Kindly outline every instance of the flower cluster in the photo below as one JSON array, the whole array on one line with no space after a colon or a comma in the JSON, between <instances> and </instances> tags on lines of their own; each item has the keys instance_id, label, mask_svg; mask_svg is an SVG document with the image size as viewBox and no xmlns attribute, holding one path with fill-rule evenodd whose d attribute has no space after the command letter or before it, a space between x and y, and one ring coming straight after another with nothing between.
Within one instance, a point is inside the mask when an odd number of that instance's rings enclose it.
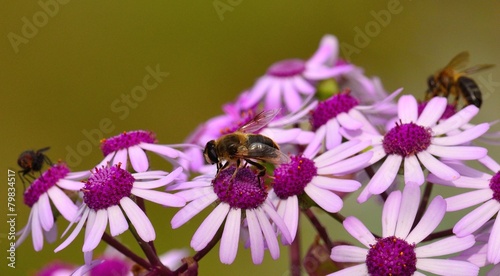
<instances>
[{"instance_id":1,"label":"flower cluster","mask_svg":"<svg viewBox=\"0 0 500 276\"><path fill-rule=\"evenodd\" d=\"M469 123L481 109L474 105L461 105L445 96L462 88L454 84L441 85L444 90L428 92L423 102L410 95L401 95L402 88L387 94L379 79L366 77L361 68L338 57L338 40L327 34L321 41L318 50L308 59L289 59L273 63L254 85L223 106L223 113L200 124L182 144L160 145L155 134L145 130L127 131L101 141L102 159L87 171L73 172L62 162L51 166L25 190L24 201L31 209L27 225L19 234L18 246L31 233L35 251L42 250L44 238L51 243L57 239L56 217L61 216L70 223L56 252L68 247L84 229L82 250L86 263L79 267L63 266L77 274L106 271L115 266L124 276L132 262L155 275L197 274L199 261L219 242L219 260L225 264L232 264L237 256L240 241L250 251L253 264L262 264L267 250L273 259L280 259L280 244L292 248L292 267L301 267L299 219L306 217L317 231L321 242L317 241L311 246L323 248L330 258L319 259L309 251L304 260L304 269L311 274L354 275L423 275L423 271L440 275L478 275L481 268L493 263L489 276L500 270L500 222L496 221L500 211L500 165L488 155L487 149L474 143L478 140L492 140L500 134L488 132L493 123ZM154 241L162 226L154 226L145 210L144 200L179 209L169 222L172 229L180 228L208 208L209 214L194 232L189 245L197 252L189 258L183 250L182 265L169 265L157 255ZM382 233L377 234L355 217L342 215L345 200L356 192L358 208L366 208L366 201L376 198L383 211L369 210L370 215L381 215ZM363 247L339 242L318 218L317 212L326 214L340 223ZM93 252L101 242L106 242L128 258L128 263L122 264L111 258L93 258ZM447 213L476 205L481 205L458 221L452 229L436 231ZM129 230L141 247L146 259L133 252L114 238ZM430 196L434 184L446 186L455 191L465 188L474 190L445 198L441 195ZM168 170L151 170L149 154L156 154L171 163ZM485 165L487 172L474 169L467 162Z\"/></svg>"}]
</instances>

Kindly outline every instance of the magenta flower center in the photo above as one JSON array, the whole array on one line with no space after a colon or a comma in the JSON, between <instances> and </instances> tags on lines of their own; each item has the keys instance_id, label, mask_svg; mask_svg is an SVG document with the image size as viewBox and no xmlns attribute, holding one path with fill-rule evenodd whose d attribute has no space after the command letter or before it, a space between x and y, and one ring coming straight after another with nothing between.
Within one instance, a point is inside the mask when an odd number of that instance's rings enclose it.
<instances>
[{"instance_id":1,"label":"magenta flower center","mask_svg":"<svg viewBox=\"0 0 500 276\"><path fill-rule=\"evenodd\" d=\"M402 124L398 124L389 131L384 137L383 141L383 145L384 149L387 154L397 154L403 157L406 157L417 153L427 149L431 142L431 134L429 128L425 128L412 122L410 123Z\"/></svg>"},{"instance_id":2,"label":"magenta flower center","mask_svg":"<svg viewBox=\"0 0 500 276\"><path fill-rule=\"evenodd\" d=\"M359 104L358 100L350 95L349 93L341 93L335 95L328 99L319 103L315 110L314 110L310 119L313 129L316 130L320 127L327 123L330 119L334 118L339 114L343 112L347 112Z\"/></svg>"},{"instance_id":3,"label":"magenta flower center","mask_svg":"<svg viewBox=\"0 0 500 276\"><path fill-rule=\"evenodd\" d=\"M416 264L417 260L415 250L415 245L410 245L405 241L392 236L387 238L378 239L376 244L370 246L366 259L366 264L368 269L369 275L376 276L389 275L408 276L412 275L416 270Z\"/></svg>"},{"instance_id":4,"label":"magenta flower center","mask_svg":"<svg viewBox=\"0 0 500 276\"><path fill-rule=\"evenodd\" d=\"M90 272L90 276L113 275L127 275L130 270L130 266L126 261L118 259L119 258L114 258L112 259L105 259L104 262L93 268Z\"/></svg>"},{"instance_id":5,"label":"magenta flower center","mask_svg":"<svg viewBox=\"0 0 500 276\"><path fill-rule=\"evenodd\" d=\"M235 121L234 122L233 124L220 130L221 135L229 134L234 132L238 130L243 126L252 120L255 116L255 112L252 110L249 110L241 112L239 119Z\"/></svg>"},{"instance_id":6,"label":"magenta flower center","mask_svg":"<svg viewBox=\"0 0 500 276\"><path fill-rule=\"evenodd\" d=\"M64 178L70 171L68 167L64 164L59 163L51 167L46 171L30 185L24 194L24 203L30 207L31 207L38 201L40 196L45 193L59 181L59 180Z\"/></svg>"},{"instance_id":7,"label":"magenta flower center","mask_svg":"<svg viewBox=\"0 0 500 276\"><path fill-rule=\"evenodd\" d=\"M500 202L500 171L494 175L490 181L490 187L493 192L493 199L498 200L496 201Z\"/></svg>"},{"instance_id":8,"label":"magenta flower center","mask_svg":"<svg viewBox=\"0 0 500 276\"><path fill-rule=\"evenodd\" d=\"M280 61L271 65L267 71L267 74L272 76L279 77L292 77L298 75L300 75L305 69L305 62L299 59L290 59L286 60Z\"/></svg>"},{"instance_id":9,"label":"magenta flower center","mask_svg":"<svg viewBox=\"0 0 500 276\"><path fill-rule=\"evenodd\" d=\"M267 197L267 192L263 187L263 183L259 183L258 177L253 173L251 169L247 167L238 169L233 178L235 167L233 166L221 171L218 175L212 182L214 190L220 201L229 204L232 208L247 209L253 209L262 205Z\"/></svg>"},{"instance_id":10,"label":"magenta flower center","mask_svg":"<svg viewBox=\"0 0 500 276\"><path fill-rule=\"evenodd\" d=\"M280 165L274 172L274 176L275 178L273 186L275 192L278 197L282 199L285 199L291 196L300 195L304 192L304 188L310 183L313 177L317 175L317 169L313 161L307 158L299 156L291 156L291 161L288 163Z\"/></svg>"},{"instance_id":11,"label":"magenta flower center","mask_svg":"<svg viewBox=\"0 0 500 276\"><path fill-rule=\"evenodd\" d=\"M143 142L146 143L156 143L155 134L152 132L141 130L134 131L124 132L122 134L105 139L101 139L101 150L106 157L109 153L128 148L139 144Z\"/></svg>"},{"instance_id":12,"label":"magenta flower center","mask_svg":"<svg viewBox=\"0 0 500 276\"><path fill-rule=\"evenodd\" d=\"M456 107L450 104L447 104L445 110L440 119L443 120L447 119L455 115L456 111ZM418 115L420 116L423 111L425 108L428 102L426 101L427 102L422 102L418 104Z\"/></svg>"},{"instance_id":13,"label":"magenta flower center","mask_svg":"<svg viewBox=\"0 0 500 276\"><path fill-rule=\"evenodd\" d=\"M87 206L95 211L118 205L121 199L125 197L129 197L135 180L133 176L127 171L120 168L120 165L109 167L103 167L100 169L96 168L88 179L83 189L84 195L83 199Z\"/></svg>"}]
</instances>

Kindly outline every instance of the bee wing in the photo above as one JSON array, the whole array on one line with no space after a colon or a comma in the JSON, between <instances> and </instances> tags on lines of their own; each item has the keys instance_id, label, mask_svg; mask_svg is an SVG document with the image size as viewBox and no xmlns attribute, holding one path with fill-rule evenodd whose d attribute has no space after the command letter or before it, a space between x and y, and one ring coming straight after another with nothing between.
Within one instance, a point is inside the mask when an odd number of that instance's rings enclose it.
<instances>
[{"instance_id":1,"label":"bee wing","mask_svg":"<svg viewBox=\"0 0 500 276\"><path fill-rule=\"evenodd\" d=\"M446 68L457 69L464 67L469 61L469 53L467 50L456 55L446 66Z\"/></svg>"},{"instance_id":2,"label":"bee wing","mask_svg":"<svg viewBox=\"0 0 500 276\"><path fill-rule=\"evenodd\" d=\"M494 64L479 64L481 65L476 65L472 67L466 69L461 72L462 73L466 74L470 74L474 73L487 69L494 67Z\"/></svg>"},{"instance_id":3,"label":"bee wing","mask_svg":"<svg viewBox=\"0 0 500 276\"><path fill-rule=\"evenodd\" d=\"M258 114L251 120L240 128L239 131L247 133L253 133L257 131L265 126L279 113L280 109L275 109L271 110L263 111Z\"/></svg>"},{"instance_id":4,"label":"bee wing","mask_svg":"<svg viewBox=\"0 0 500 276\"><path fill-rule=\"evenodd\" d=\"M262 143L253 143L248 146L246 154L241 158L248 158L266 161L271 163L276 164L288 163L290 160L289 156L285 154L280 150L267 145Z\"/></svg>"}]
</instances>

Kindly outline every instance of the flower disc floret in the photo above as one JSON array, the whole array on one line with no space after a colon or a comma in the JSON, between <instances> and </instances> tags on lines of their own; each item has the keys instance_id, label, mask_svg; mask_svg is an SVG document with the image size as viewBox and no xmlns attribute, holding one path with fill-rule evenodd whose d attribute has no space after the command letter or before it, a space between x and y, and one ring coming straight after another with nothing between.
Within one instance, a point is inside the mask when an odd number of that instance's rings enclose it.
<instances>
[{"instance_id":1,"label":"flower disc floret","mask_svg":"<svg viewBox=\"0 0 500 276\"><path fill-rule=\"evenodd\" d=\"M491 189L493 192L493 198L499 202L500 202L500 171L494 175L490 181L490 183L489 185Z\"/></svg>"},{"instance_id":2,"label":"flower disc floret","mask_svg":"<svg viewBox=\"0 0 500 276\"><path fill-rule=\"evenodd\" d=\"M345 112L347 112L359 104L359 101L353 97L348 93L342 93L335 95L328 99L319 103L315 110L313 112L311 118L311 123L314 130L316 130L320 127L325 124L331 119L337 117L338 114Z\"/></svg>"},{"instance_id":3,"label":"flower disc floret","mask_svg":"<svg viewBox=\"0 0 500 276\"><path fill-rule=\"evenodd\" d=\"M141 130L133 131L124 132L119 135L105 139L101 139L101 150L105 156L112 152L119 151L117 150L125 149L137 145L141 143L156 143L155 135L153 132Z\"/></svg>"},{"instance_id":4,"label":"flower disc floret","mask_svg":"<svg viewBox=\"0 0 500 276\"><path fill-rule=\"evenodd\" d=\"M70 171L68 167L64 164L58 164L51 167L32 183L29 188L25 191L24 196L24 200L25 204L31 207L38 201L40 196L44 194L60 180L64 178Z\"/></svg>"},{"instance_id":5,"label":"flower disc floret","mask_svg":"<svg viewBox=\"0 0 500 276\"><path fill-rule=\"evenodd\" d=\"M274 174L275 180L273 186L275 193L279 198L284 199L294 195L299 195L303 193L305 188L311 181L313 177L317 175L317 169L314 162L306 157L298 156L291 156L291 161L281 165L275 169Z\"/></svg>"},{"instance_id":6,"label":"flower disc floret","mask_svg":"<svg viewBox=\"0 0 500 276\"><path fill-rule=\"evenodd\" d=\"M305 63L303 60L297 59L289 59L278 62L277 62L270 66L270 67L267 72L269 75L277 77L290 77L302 74L305 70L306 68Z\"/></svg>"},{"instance_id":7,"label":"flower disc floret","mask_svg":"<svg viewBox=\"0 0 500 276\"><path fill-rule=\"evenodd\" d=\"M120 168L120 165L110 167L96 168L92 175L88 179L83 189L84 195L84 201L88 207L96 211L98 210L105 209L112 206L119 205L120 200L125 197L130 197L135 178L127 171Z\"/></svg>"},{"instance_id":8,"label":"flower disc floret","mask_svg":"<svg viewBox=\"0 0 500 276\"><path fill-rule=\"evenodd\" d=\"M431 143L431 137L430 129L416 124L412 122L410 123L402 124L398 124L394 127L384 136L383 143L383 148L387 154L396 154L405 157L418 153L427 149Z\"/></svg>"},{"instance_id":9,"label":"flower disc floret","mask_svg":"<svg viewBox=\"0 0 500 276\"><path fill-rule=\"evenodd\" d=\"M390 275L407 276L413 275L416 270L416 265L417 259L415 251L415 245L411 245L401 239L392 236L387 238L378 239L377 243L369 246L371 247L368 252L366 260L366 264L368 269L369 275L376 276Z\"/></svg>"}]
</instances>

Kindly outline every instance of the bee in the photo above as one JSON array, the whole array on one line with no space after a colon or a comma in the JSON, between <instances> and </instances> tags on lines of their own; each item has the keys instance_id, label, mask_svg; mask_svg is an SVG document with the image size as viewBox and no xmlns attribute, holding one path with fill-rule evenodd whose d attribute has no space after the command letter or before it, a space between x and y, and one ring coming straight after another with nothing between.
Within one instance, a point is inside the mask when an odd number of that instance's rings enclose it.
<instances>
[{"instance_id":1,"label":"bee","mask_svg":"<svg viewBox=\"0 0 500 276\"><path fill-rule=\"evenodd\" d=\"M29 182L26 176L30 176L34 180L35 178L33 174L35 172L40 172L42 168L44 163L46 163L50 166L52 166L52 163L48 157L43 153L51 148L50 147L46 147L36 151L32 150L27 150L21 153L17 161L18 165L23 169L18 171L18 172L25 188L25 180Z\"/></svg>"},{"instance_id":2,"label":"bee","mask_svg":"<svg viewBox=\"0 0 500 276\"><path fill-rule=\"evenodd\" d=\"M217 174L232 164L237 165L233 177L242 164L243 161L254 166L258 169L258 178L264 176L266 171L265 167L254 160L268 162L276 165L290 162L290 158L280 150L279 146L271 139L263 135L253 133L259 130L265 126L278 114L279 110L264 111L258 114L251 120L236 131L232 133L224 135L217 139L208 141L203 152L207 163L217 165Z\"/></svg>"},{"instance_id":3,"label":"bee","mask_svg":"<svg viewBox=\"0 0 500 276\"><path fill-rule=\"evenodd\" d=\"M473 79L466 76L466 75L474 73L493 67L495 65L489 64L485 64L477 65L457 72L469 62L469 53L465 51L455 56L443 69L430 76L427 81L428 87L426 94L426 100L430 100L432 97L439 96L449 97L449 95L454 95L453 105L456 106L461 96L465 102L465 106L472 104L479 108L482 103L482 95L480 89Z\"/></svg>"}]
</instances>

